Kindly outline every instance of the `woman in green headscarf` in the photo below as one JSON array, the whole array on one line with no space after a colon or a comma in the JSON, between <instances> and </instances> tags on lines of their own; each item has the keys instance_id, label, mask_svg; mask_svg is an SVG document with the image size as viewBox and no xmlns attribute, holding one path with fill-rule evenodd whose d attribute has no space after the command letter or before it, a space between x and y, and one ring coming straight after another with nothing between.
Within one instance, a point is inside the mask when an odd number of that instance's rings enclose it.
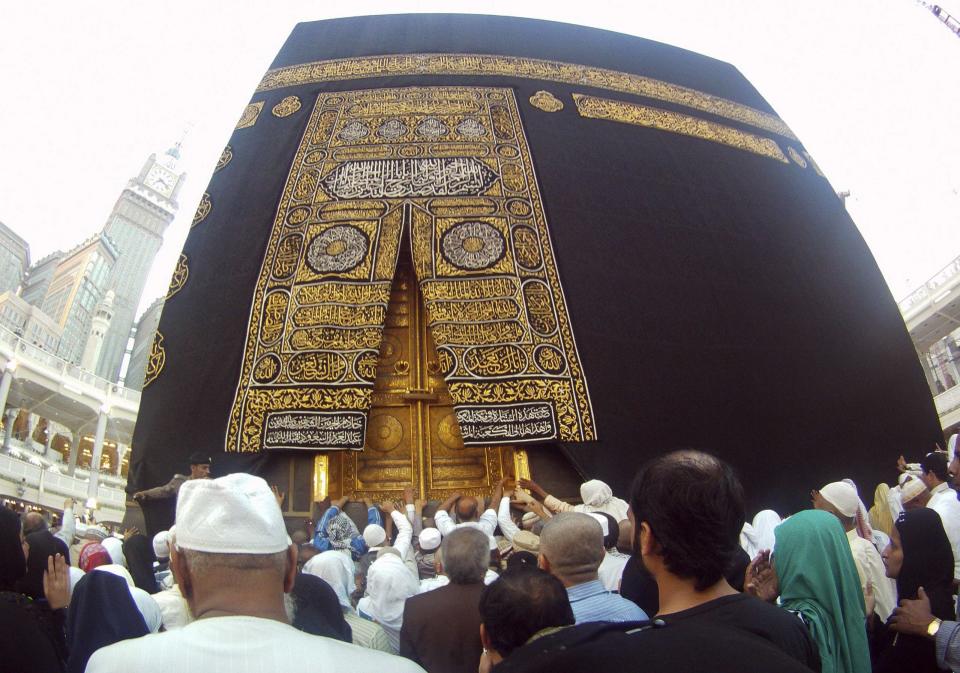
<instances>
[{"instance_id":1,"label":"woman in green headscarf","mask_svg":"<svg viewBox=\"0 0 960 673\"><path fill-rule=\"evenodd\" d=\"M791 516L775 529L775 554L767 570L759 556L748 570L747 590L764 598L775 596L778 584L780 605L800 615L818 646L822 664L822 673L869 673L871 665L866 631L864 599L849 543L837 518L825 511L807 510ZM759 578L765 573L773 577L771 582ZM751 582L751 574L758 578Z\"/></svg>"}]
</instances>

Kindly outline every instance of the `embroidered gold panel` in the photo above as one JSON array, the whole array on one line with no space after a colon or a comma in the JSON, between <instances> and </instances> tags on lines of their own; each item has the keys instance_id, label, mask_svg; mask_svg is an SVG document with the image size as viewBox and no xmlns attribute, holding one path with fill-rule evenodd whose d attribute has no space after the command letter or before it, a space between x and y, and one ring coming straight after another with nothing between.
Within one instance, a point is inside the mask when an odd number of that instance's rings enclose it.
<instances>
[{"instance_id":1,"label":"embroidered gold panel","mask_svg":"<svg viewBox=\"0 0 960 673\"><path fill-rule=\"evenodd\" d=\"M580 117L608 120L662 130L704 139L786 163L790 162L774 140L711 121L675 112L644 105L574 93L573 97ZM792 153L797 156L795 150L789 148Z\"/></svg>"},{"instance_id":2,"label":"embroidered gold panel","mask_svg":"<svg viewBox=\"0 0 960 673\"><path fill-rule=\"evenodd\" d=\"M384 55L319 61L269 70L262 79L256 91L261 92L291 86L331 81L406 75L420 76L431 75L505 76L557 82L574 85L587 86L657 99L724 117L796 140L795 136L784 121L775 115L722 97L649 77L596 67L556 61L503 55L424 53Z\"/></svg>"},{"instance_id":3,"label":"embroidered gold panel","mask_svg":"<svg viewBox=\"0 0 960 673\"><path fill-rule=\"evenodd\" d=\"M559 280L532 162L513 93L510 89L471 87L413 88L320 93L286 181L253 299L241 376L228 427L227 451L256 451L262 448L361 449L368 443L366 413L369 409L389 295L402 233L407 231L433 340L438 346L438 371L445 377L455 408L458 428L466 445L548 440L582 441L596 438L588 393Z\"/></svg>"}]
</instances>

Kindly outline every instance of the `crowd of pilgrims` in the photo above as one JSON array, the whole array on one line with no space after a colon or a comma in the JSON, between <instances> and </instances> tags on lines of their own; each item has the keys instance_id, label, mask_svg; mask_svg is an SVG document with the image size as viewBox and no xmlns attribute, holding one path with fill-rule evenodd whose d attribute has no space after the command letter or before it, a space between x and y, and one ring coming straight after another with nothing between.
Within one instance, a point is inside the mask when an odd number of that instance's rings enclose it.
<instances>
[{"instance_id":1,"label":"crowd of pilgrims","mask_svg":"<svg viewBox=\"0 0 960 673\"><path fill-rule=\"evenodd\" d=\"M51 527L43 515L0 509L0 670L15 672L279 671L283 670L459 673L527 671L817 671L839 673L960 670L960 640L955 597L960 576L960 503L952 481L960 482L960 458L953 439L949 453L930 452L916 465L900 460L896 485L879 484L868 511L851 480L836 481L811 492L811 508L785 517L766 509L747 522L743 487L729 464L707 453L687 449L656 457L638 469L627 503L597 479L582 484L580 505L558 500L532 480L500 481L488 502L455 494L425 518L425 503L406 490L403 502L366 503L366 525L360 528L344 510L348 498L329 502L316 526L288 534L281 512L283 494L248 473L185 481L179 489L175 526L151 539L131 529L120 537L97 525L78 525L68 501L60 527Z\"/></svg>"}]
</instances>

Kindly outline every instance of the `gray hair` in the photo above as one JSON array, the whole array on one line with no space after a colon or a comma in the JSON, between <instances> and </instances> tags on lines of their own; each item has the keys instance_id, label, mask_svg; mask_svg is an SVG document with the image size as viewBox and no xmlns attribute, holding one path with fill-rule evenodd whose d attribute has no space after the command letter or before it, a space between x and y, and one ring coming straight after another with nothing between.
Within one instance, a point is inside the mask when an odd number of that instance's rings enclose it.
<instances>
[{"instance_id":1,"label":"gray hair","mask_svg":"<svg viewBox=\"0 0 960 673\"><path fill-rule=\"evenodd\" d=\"M595 579L605 554L602 528L597 520L586 514L575 512L564 512L555 516L545 523L540 538L540 554L548 559L551 572L562 580L579 583Z\"/></svg>"},{"instance_id":2,"label":"gray hair","mask_svg":"<svg viewBox=\"0 0 960 673\"><path fill-rule=\"evenodd\" d=\"M490 555L489 538L485 533L477 528L464 526L456 529L444 538L441 547L442 563L443 569L452 584L470 584L482 582L489 564Z\"/></svg>"},{"instance_id":3,"label":"gray hair","mask_svg":"<svg viewBox=\"0 0 960 673\"><path fill-rule=\"evenodd\" d=\"M231 571L236 572L273 570L282 576L286 572L288 552L287 550L270 554L251 554L211 553L182 548L176 549L184 558L194 580L202 582L205 575L212 571Z\"/></svg>"}]
</instances>

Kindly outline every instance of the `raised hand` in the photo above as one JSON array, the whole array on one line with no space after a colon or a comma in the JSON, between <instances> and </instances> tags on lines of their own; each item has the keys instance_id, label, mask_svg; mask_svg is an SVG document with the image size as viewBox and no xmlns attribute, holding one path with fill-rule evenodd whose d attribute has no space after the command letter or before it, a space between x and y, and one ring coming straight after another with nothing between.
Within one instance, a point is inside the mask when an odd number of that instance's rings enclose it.
<instances>
[{"instance_id":1,"label":"raised hand","mask_svg":"<svg viewBox=\"0 0 960 673\"><path fill-rule=\"evenodd\" d=\"M43 580L44 593L49 605L52 610L62 609L69 604L69 572L65 558L60 554L48 556L47 569L44 573Z\"/></svg>"},{"instance_id":2,"label":"raised hand","mask_svg":"<svg viewBox=\"0 0 960 673\"><path fill-rule=\"evenodd\" d=\"M541 500L545 499L547 495L546 491L538 484L531 480L522 478L517 481L521 487L528 490L535 497Z\"/></svg>"},{"instance_id":3,"label":"raised hand","mask_svg":"<svg viewBox=\"0 0 960 673\"><path fill-rule=\"evenodd\" d=\"M403 492L405 504L414 504L415 492L413 486L409 487L406 487Z\"/></svg>"},{"instance_id":4,"label":"raised hand","mask_svg":"<svg viewBox=\"0 0 960 673\"><path fill-rule=\"evenodd\" d=\"M380 504L380 508L384 513L389 514L396 511L396 506L392 501L386 500L388 501L384 501Z\"/></svg>"},{"instance_id":5,"label":"raised hand","mask_svg":"<svg viewBox=\"0 0 960 673\"><path fill-rule=\"evenodd\" d=\"M281 492L276 485L272 485L271 489L277 502L278 506L282 508L283 502L285 498L285 492Z\"/></svg>"}]
</instances>

